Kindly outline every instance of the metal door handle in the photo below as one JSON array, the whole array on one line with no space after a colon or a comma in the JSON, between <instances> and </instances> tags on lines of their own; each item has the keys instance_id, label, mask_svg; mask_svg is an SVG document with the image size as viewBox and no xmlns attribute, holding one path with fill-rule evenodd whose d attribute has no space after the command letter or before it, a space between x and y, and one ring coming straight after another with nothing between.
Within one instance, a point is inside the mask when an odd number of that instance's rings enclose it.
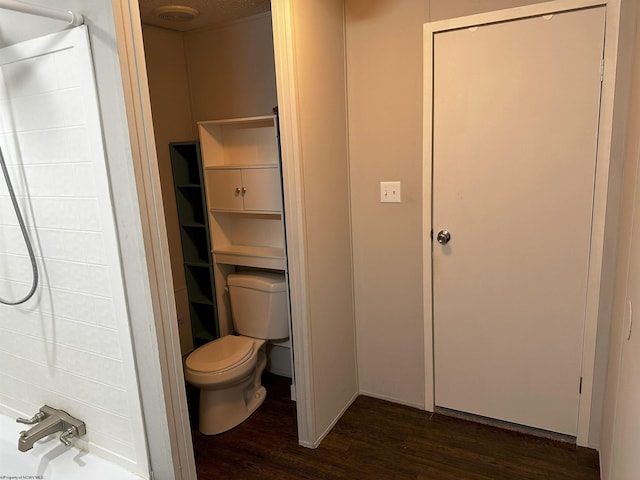
<instances>
[{"instance_id":1,"label":"metal door handle","mask_svg":"<svg viewBox=\"0 0 640 480\"><path fill-rule=\"evenodd\" d=\"M446 230L441 230L437 235L436 239L438 240L436 241L442 245L445 245L450 242L451 237L451 233Z\"/></svg>"}]
</instances>

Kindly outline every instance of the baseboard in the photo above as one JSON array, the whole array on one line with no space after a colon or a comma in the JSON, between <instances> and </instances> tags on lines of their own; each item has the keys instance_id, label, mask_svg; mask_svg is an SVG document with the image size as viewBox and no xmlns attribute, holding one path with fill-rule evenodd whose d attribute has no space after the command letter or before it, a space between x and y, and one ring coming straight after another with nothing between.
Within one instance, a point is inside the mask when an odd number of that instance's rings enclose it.
<instances>
[{"instance_id":1,"label":"baseboard","mask_svg":"<svg viewBox=\"0 0 640 480\"><path fill-rule=\"evenodd\" d=\"M426 410L424 404L419 404L405 401L400 399L379 394L370 392L361 389L360 393L361 395L386 401L415 408L422 410Z\"/></svg>"},{"instance_id":2,"label":"baseboard","mask_svg":"<svg viewBox=\"0 0 640 480\"><path fill-rule=\"evenodd\" d=\"M469 413L441 407L436 407L435 411L440 414L469 421L499 428L535 436L565 443L576 445L576 437L574 436L514 423L506 421ZM584 447L579 447L588 450L590 450Z\"/></svg>"},{"instance_id":3,"label":"baseboard","mask_svg":"<svg viewBox=\"0 0 640 480\"><path fill-rule=\"evenodd\" d=\"M299 446L300 445L307 448L316 449L320 445L322 441L330 432L336 424L352 404L360 394L356 392L335 418L329 425L322 433L316 441L312 443L306 442L299 442Z\"/></svg>"}]
</instances>

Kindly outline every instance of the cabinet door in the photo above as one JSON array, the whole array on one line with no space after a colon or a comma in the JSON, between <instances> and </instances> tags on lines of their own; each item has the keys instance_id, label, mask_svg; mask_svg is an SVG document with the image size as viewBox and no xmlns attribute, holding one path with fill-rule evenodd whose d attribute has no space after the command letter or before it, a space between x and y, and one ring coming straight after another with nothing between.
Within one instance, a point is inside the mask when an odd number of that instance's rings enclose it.
<instances>
[{"instance_id":1,"label":"cabinet door","mask_svg":"<svg viewBox=\"0 0 640 480\"><path fill-rule=\"evenodd\" d=\"M209 208L220 210L243 210L242 185L242 178L240 169L206 170L206 181L207 201Z\"/></svg>"},{"instance_id":2,"label":"cabinet door","mask_svg":"<svg viewBox=\"0 0 640 480\"><path fill-rule=\"evenodd\" d=\"M244 190L244 210L257 211L281 212L281 192L280 177L278 169L274 168L242 169L242 178Z\"/></svg>"}]
</instances>

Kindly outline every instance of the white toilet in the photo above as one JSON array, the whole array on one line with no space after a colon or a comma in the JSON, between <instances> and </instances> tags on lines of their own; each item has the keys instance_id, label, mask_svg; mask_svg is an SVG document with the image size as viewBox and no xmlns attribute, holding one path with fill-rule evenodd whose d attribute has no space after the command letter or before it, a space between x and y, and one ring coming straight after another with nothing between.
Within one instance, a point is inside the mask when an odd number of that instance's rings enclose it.
<instances>
[{"instance_id":1,"label":"white toilet","mask_svg":"<svg viewBox=\"0 0 640 480\"><path fill-rule=\"evenodd\" d=\"M200 390L199 423L200 432L207 435L218 434L237 426L250 416L264 401L266 390L261 384L261 375L267 363L265 345L267 340L284 339L288 337L288 305L285 278L283 274L260 272L230 274L227 278L234 326L240 336L228 335L203 345L188 356L185 362L185 379Z\"/></svg>"}]
</instances>

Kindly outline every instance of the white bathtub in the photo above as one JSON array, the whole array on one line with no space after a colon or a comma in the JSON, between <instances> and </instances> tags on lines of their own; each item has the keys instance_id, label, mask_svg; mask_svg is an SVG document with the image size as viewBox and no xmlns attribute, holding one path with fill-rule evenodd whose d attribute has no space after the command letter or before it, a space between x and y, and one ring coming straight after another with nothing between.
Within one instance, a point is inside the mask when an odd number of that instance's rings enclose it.
<instances>
[{"instance_id":1,"label":"white bathtub","mask_svg":"<svg viewBox=\"0 0 640 480\"><path fill-rule=\"evenodd\" d=\"M0 414L0 479L7 480L25 479L42 480L140 480L141 477L128 472L122 468L94 455L72 447L66 447L58 440L59 434L53 435L37 442L32 449L26 452L19 452L17 446L20 431L28 429L28 425L19 424L12 419Z\"/></svg>"}]
</instances>

